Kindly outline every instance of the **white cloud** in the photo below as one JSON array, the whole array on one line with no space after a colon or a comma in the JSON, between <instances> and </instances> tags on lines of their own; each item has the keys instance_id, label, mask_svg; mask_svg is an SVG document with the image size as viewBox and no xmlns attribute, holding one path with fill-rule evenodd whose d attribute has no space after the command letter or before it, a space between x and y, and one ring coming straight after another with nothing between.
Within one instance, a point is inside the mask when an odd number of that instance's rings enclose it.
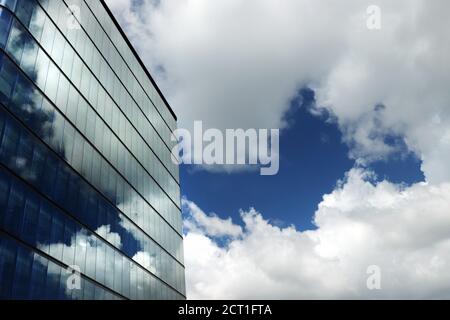
<instances>
[{"instance_id":1,"label":"white cloud","mask_svg":"<svg viewBox=\"0 0 450 320\"><path fill-rule=\"evenodd\" d=\"M236 238L242 235L242 229L240 226L233 224L231 218L226 219L222 219L213 213L209 215L205 214L194 202L190 201L183 197L182 202L183 207L189 215L184 221L184 229L193 232L200 232L203 234L214 237L227 237Z\"/></svg>"},{"instance_id":2,"label":"white cloud","mask_svg":"<svg viewBox=\"0 0 450 320\"><path fill-rule=\"evenodd\" d=\"M290 100L302 86L310 86L317 92L318 107L326 107L335 115L347 143L352 147L350 156L367 161L377 160L404 149L384 143L385 138L393 134L403 138L408 148L414 151L423 161L422 168L429 182L438 183L450 179L450 170L445 169L450 160L450 141L441 137L448 136L450 124L450 92L447 87L450 82L450 44L447 40L450 21L447 17L450 3L444 0L427 1L423 0L376 1L381 10L381 31L371 31L366 28L366 8L374 2L357 0L337 1L289 0L281 2L276 0L181 0L141 1L107 0L147 64L158 79L179 117L180 127L191 128L193 120L203 120L205 127L228 128L275 128L284 126L283 116ZM373 111L376 104L384 104L387 108L378 112Z\"/></svg>"},{"instance_id":3,"label":"white cloud","mask_svg":"<svg viewBox=\"0 0 450 320\"><path fill-rule=\"evenodd\" d=\"M392 184L386 181L378 183L371 182L371 174L361 169L352 169L345 180L330 194L324 196L315 215L316 230L298 231L294 227L280 228L271 224L253 209L241 214L245 227L241 237L230 240L226 246L222 246L212 237L197 230L188 232L185 238L185 249L188 298L213 299L282 298L450 298L450 276L447 271L450 266L450 214L450 184L431 185L422 183L407 187ZM380 266L382 274L380 291L371 291L366 288L367 268L372 265Z\"/></svg>"},{"instance_id":4,"label":"white cloud","mask_svg":"<svg viewBox=\"0 0 450 320\"><path fill-rule=\"evenodd\" d=\"M139 251L133 256L133 260L139 263L150 271L156 275L157 271L155 267L156 265L156 261L155 257L144 251Z\"/></svg>"},{"instance_id":5,"label":"white cloud","mask_svg":"<svg viewBox=\"0 0 450 320\"><path fill-rule=\"evenodd\" d=\"M109 225L101 225L96 231L96 233L103 237L106 240L114 246L120 249L122 245L121 243L121 239L119 234L114 232L111 232L111 226Z\"/></svg>"}]
</instances>

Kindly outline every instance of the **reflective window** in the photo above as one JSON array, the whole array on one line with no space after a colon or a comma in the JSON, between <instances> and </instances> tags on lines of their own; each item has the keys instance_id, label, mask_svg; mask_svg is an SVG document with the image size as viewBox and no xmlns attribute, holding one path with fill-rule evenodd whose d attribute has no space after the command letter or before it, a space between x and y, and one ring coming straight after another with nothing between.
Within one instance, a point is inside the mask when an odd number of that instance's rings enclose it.
<instances>
[{"instance_id":1,"label":"reflective window","mask_svg":"<svg viewBox=\"0 0 450 320\"><path fill-rule=\"evenodd\" d=\"M183 293L184 274L182 265L181 236L171 228L163 218L174 226L178 226L179 210L169 197L176 197L178 186L155 156L164 150L159 141L122 83L136 87L129 79L118 79L105 62L95 46L82 31L75 37L75 49L86 61L81 60L40 6L33 0L19 0L16 9L17 16L50 54L51 60L23 27L0 9L0 22L6 31L0 34L0 45L5 46L9 58L0 53L0 162L40 192L23 187L16 178L12 180L0 174L0 202L5 209L0 211L0 225L22 240L66 264L79 264L89 277L124 296L137 299L157 295L150 289L153 281L163 297L181 297L176 291ZM114 297L112 292L107 291L88 280L82 291L67 296L61 285L68 276L59 264L46 262L43 266L40 256L29 252L13 262L23 270L28 270L26 279L22 271L16 275L21 281L17 286L17 295L25 298L40 297L55 297L59 299L107 298ZM65 4L42 1L43 7L55 21L60 21ZM105 38L93 23L89 35L103 47ZM126 71L117 55L111 54L109 63L119 66L118 74ZM2 111L5 107L24 123L20 124ZM108 78L104 83L97 80L103 72ZM47 284L43 290L37 285L43 281ZM151 142L150 147L140 134ZM42 194L51 201L42 201ZM142 258L151 253L152 259ZM34 85L35 83L45 94L41 93ZM172 289L160 281L168 282ZM69 81L73 81L80 93ZM8 59L13 58L17 66ZM141 103L143 98L135 97ZM91 10L84 5L84 10Z\"/></svg>"},{"instance_id":2,"label":"reflective window","mask_svg":"<svg viewBox=\"0 0 450 320\"><path fill-rule=\"evenodd\" d=\"M27 0L18 0L15 12L17 16L20 20L25 26L29 26L31 19L31 18L33 11L34 6Z\"/></svg>"},{"instance_id":3,"label":"reflective window","mask_svg":"<svg viewBox=\"0 0 450 320\"><path fill-rule=\"evenodd\" d=\"M5 6L9 8L13 11L14 11L16 4L16 0L0 0L0 4Z\"/></svg>"}]
</instances>

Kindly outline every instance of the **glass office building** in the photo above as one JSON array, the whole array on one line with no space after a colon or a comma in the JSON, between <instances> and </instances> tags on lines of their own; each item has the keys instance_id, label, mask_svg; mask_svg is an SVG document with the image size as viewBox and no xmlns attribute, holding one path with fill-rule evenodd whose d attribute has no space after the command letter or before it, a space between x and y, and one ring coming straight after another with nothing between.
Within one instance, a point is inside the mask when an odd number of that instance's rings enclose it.
<instances>
[{"instance_id":1,"label":"glass office building","mask_svg":"<svg viewBox=\"0 0 450 320\"><path fill-rule=\"evenodd\" d=\"M0 0L0 299L185 299L185 288L178 166L171 161L171 150L175 142L170 139L176 125L176 117L102 0Z\"/></svg>"}]
</instances>

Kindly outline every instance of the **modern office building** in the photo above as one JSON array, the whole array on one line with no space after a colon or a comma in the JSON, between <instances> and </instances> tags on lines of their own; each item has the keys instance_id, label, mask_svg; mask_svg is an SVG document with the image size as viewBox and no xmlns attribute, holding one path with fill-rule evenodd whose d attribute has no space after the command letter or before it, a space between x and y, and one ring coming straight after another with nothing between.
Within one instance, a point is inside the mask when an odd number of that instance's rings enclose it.
<instances>
[{"instance_id":1,"label":"modern office building","mask_svg":"<svg viewBox=\"0 0 450 320\"><path fill-rule=\"evenodd\" d=\"M103 1L91 0L0 0L0 299L185 299L185 288L178 166L171 161L171 134L176 126L176 118L163 96Z\"/></svg>"}]
</instances>

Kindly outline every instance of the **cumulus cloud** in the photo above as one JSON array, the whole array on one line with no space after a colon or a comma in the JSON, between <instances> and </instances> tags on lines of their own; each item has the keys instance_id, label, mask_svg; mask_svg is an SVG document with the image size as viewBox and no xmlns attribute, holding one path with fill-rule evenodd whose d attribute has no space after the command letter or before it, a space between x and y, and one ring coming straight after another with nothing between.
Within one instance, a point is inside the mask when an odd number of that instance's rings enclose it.
<instances>
[{"instance_id":1,"label":"cumulus cloud","mask_svg":"<svg viewBox=\"0 0 450 320\"><path fill-rule=\"evenodd\" d=\"M317 109L324 108L331 112L344 134L345 140L351 147L351 156L363 163L383 159L394 153L413 150L423 162L422 168L429 182L441 182L450 179L450 170L442 170L450 160L449 130L450 126L450 92L447 85L450 81L450 48L447 33L450 27L450 20L446 17L450 4L444 0L428 1L424 0L376 1L381 10L381 31L368 30L366 26L367 15L366 10L374 2L362 0L333 1L293 0L241 0L229 1L187 0L137 1L107 0L149 67L157 77L179 117L181 126L190 129L194 120L203 120L205 127L226 128L273 128L284 127L283 115L289 107L289 102L302 87L309 86L317 92ZM388 142L392 136L399 137L394 144Z\"/></svg>"},{"instance_id":2,"label":"cumulus cloud","mask_svg":"<svg viewBox=\"0 0 450 320\"><path fill-rule=\"evenodd\" d=\"M208 236L215 237L225 237L238 238L242 233L242 229L240 226L233 224L231 217L227 219L222 219L213 213L207 215L193 202L183 197L182 202L183 209L188 215L184 221L184 229L193 232L200 232Z\"/></svg>"},{"instance_id":3,"label":"cumulus cloud","mask_svg":"<svg viewBox=\"0 0 450 320\"><path fill-rule=\"evenodd\" d=\"M450 184L430 185L422 182L409 187L393 184L387 181L377 183L373 181L373 174L362 169L351 170L333 192L324 196L315 214L314 220L317 230L299 231L293 227L279 228L263 218L262 214L253 209L241 213L244 229L240 237L232 239L224 246L212 237L198 229L189 230L185 238L187 285L189 298L208 299L285 298L289 299L336 298L450 298L450 276L447 271L450 266ZM381 271L381 290L371 290L367 289L368 267L377 265Z\"/></svg>"}]
</instances>

